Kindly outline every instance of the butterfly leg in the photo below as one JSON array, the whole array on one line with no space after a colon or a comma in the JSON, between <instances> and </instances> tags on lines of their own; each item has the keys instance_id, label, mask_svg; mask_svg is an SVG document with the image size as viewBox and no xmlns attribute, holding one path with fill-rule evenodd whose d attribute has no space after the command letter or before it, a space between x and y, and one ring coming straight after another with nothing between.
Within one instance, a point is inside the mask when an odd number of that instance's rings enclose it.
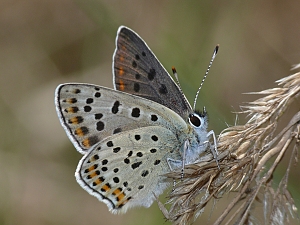
<instances>
[{"instance_id":1,"label":"butterfly leg","mask_svg":"<svg viewBox=\"0 0 300 225\"><path fill-rule=\"evenodd\" d=\"M213 140L213 146L211 146L211 142L208 141L208 142L210 149L212 152L217 164L218 168L220 169L220 168L217 157L218 155L217 146L217 142L215 134L213 130L212 130L207 133L207 137L212 136Z\"/></svg>"},{"instance_id":2,"label":"butterfly leg","mask_svg":"<svg viewBox=\"0 0 300 225\"><path fill-rule=\"evenodd\" d=\"M182 165L182 161L180 160L175 160L171 158L167 158L167 163L171 171L172 171L178 168ZM177 180L173 179L173 184L172 193L175 189L176 181Z\"/></svg>"},{"instance_id":3,"label":"butterfly leg","mask_svg":"<svg viewBox=\"0 0 300 225\"><path fill-rule=\"evenodd\" d=\"M184 144L183 155L183 156L182 160L176 160L169 158L167 158L167 162L170 169L172 172L175 169L179 168L181 165L181 181L183 180L184 174L184 169L186 156L186 152L188 148L189 144L188 140L186 140ZM174 191L174 188L176 184L175 178L173 181L173 190L171 191Z\"/></svg>"},{"instance_id":4,"label":"butterfly leg","mask_svg":"<svg viewBox=\"0 0 300 225\"><path fill-rule=\"evenodd\" d=\"M186 163L186 154L188 147L189 149L189 143L187 139L184 144L183 155L182 163L181 172L181 180L183 180L184 172L184 167Z\"/></svg>"}]
</instances>

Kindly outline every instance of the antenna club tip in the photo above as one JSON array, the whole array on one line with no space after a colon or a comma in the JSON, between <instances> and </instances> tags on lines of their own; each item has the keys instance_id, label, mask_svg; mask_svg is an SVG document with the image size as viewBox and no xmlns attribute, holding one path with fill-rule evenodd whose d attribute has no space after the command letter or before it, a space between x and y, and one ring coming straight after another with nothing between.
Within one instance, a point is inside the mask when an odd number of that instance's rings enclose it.
<instances>
[{"instance_id":1,"label":"antenna club tip","mask_svg":"<svg viewBox=\"0 0 300 225\"><path fill-rule=\"evenodd\" d=\"M172 66L172 69L173 73L176 73L176 70L174 66Z\"/></svg>"},{"instance_id":2,"label":"antenna club tip","mask_svg":"<svg viewBox=\"0 0 300 225\"><path fill-rule=\"evenodd\" d=\"M217 54L219 49L219 44L217 44L215 48L215 54Z\"/></svg>"}]
</instances>

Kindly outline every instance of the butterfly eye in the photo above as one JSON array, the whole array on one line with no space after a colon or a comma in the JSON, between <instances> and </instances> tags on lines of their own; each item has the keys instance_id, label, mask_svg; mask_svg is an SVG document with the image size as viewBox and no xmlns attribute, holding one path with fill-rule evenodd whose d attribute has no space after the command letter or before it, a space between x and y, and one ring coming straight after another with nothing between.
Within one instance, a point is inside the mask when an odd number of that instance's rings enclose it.
<instances>
[{"instance_id":1,"label":"butterfly eye","mask_svg":"<svg viewBox=\"0 0 300 225\"><path fill-rule=\"evenodd\" d=\"M198 115L194 114L190 114L189 119L190 124L191 124L195 127L200 127L201 123L200 117Z\"/></svg>"}]
</instances>

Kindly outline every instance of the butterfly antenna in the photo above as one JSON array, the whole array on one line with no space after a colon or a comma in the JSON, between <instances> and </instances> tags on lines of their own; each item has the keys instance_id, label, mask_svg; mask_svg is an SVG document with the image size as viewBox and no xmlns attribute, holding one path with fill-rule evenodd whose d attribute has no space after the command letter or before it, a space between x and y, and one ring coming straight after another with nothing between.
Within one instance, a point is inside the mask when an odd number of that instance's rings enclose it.
<instances>
[{"instance_id":1,"label":"butterfly antenna","mask_svg":"<svg viewBox=\"0 0 300 225\"><path fill-rule=\"evenodd\" d=\"M196 104L198 97L199 93L206 78L213 62L218 52L219 46L220 45L217 45L214 50L213 54L208 67L205 74L199 87L195 97L193 108L193 110L195 110Z\"/></svg>"},{"instance_id":2,"label":"butterfly antenna","mask_svg":"<svg viewBox=\"0 0 300 225\"><path fill-rule=\"evenodd\" d=\"M183 90L182 92L181 86L179 81L177 72L174 66L173 65L172 70L173 74L176 79L177 84L178 84L179 89L182 94L183 95L184 95Z\"/></svg>"},{"instance_id":3,"label":"butterfly antenna","mask_svg":"<svg viewBox=\"0 0 300 225\"><path fill-rule=\"evenodd\" d=\"M177 72L174 66L172 66L172 71L174 76L176 80L176 82L178 85L181 91L183 91L181 89L180 82L179 81Z\"/></svg>"},{"instance_id":4,"label":"butterfly antenna","mask_svg":"<svg viewBox=\"0 0 300 225\"><path fill-rule=\"evenodd\" d=\"M189 105L189 103L185 97L183 96L185 96L181 88L180 82L179 81L177 72L174 66L172 66L172 71L174 76L176 80L176 82L178 85L179 91L180 89L181 94L183 97L186 104L187 105Z\"/></svg>"}]
</instances>

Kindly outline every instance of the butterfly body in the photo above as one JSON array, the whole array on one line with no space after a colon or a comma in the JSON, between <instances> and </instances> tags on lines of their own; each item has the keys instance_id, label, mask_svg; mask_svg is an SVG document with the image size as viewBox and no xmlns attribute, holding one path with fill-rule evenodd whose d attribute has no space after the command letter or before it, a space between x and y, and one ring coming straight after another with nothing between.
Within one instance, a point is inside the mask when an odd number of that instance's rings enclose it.
<instances>
[{"instance_id":1,"label":"butterfly body","mask_svg":"<svg viewBox=\"0 0 300 225\"><path fill-rule=\"evenodd\" d=\"M207 116L206 112L196 114L193 110L180 89L153 54L146 44L138 35L128 28L123 26L119 28L116 43L116 50L113 58L114 84L115 90L90 84L80 84L72 83L58 85L55 94L55 104L59 119L68 136L76 148L83 156L77 168L75 175L78 182L88 192L107 204L108 208L114 213L125 212L131 207L140 206L150 207L156 196L160 195L171 182L163 175L184 165L195 162L208 147Z\"/></svg>"}]
</instances>

